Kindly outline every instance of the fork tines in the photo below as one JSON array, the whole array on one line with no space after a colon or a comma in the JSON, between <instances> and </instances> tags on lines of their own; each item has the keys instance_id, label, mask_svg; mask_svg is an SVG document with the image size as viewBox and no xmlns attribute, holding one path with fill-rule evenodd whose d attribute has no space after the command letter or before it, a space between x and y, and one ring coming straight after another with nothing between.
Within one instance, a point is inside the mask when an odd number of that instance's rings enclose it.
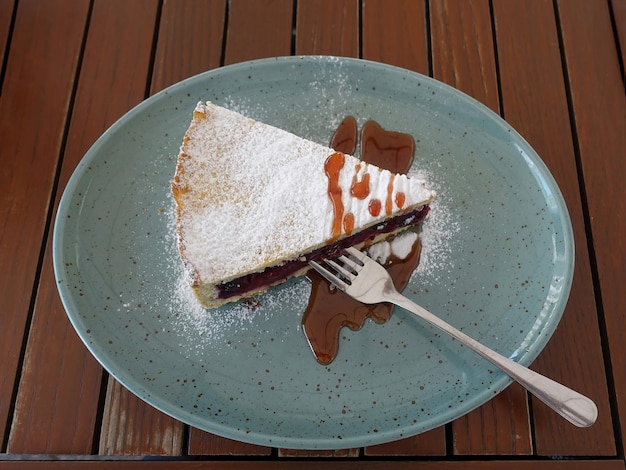
<instances>
[{"instance_id":1,"label":"fork tines","mask_svg":"<svg viewBox=\"0 0 626 470\"><path fill-rule=\"evenodd\" d=\"M344 250L344 253L334 260L332 259L324 259L323 263L332 268L334 272L328 269L321 264L313 260L309 261L310 265L327 280L341 290L345 290L356 276L364 264L363 258L365 255L355 248L351 247Z\"/></svg>"}]
</instances>

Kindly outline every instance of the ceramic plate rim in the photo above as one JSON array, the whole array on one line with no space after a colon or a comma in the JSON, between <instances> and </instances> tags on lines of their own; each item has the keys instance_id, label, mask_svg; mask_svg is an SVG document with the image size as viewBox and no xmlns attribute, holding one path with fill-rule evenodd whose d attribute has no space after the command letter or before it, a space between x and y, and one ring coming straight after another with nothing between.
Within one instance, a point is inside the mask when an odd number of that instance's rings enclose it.
<instances>
[{"instance_id":1,"label":"ceramic plate rim","mask_svg":"<svg viewBox=\"0 0 626 470\"><path fill-rule=\"evenodd\" d=\"M98 151L102 144L132 117L142 113L152 104L157 102L176 89L186 87L190 84L207 80L212 76L227 73L235 73L239 70L248 70L252 67L308 61L339 61L349 64L357 64L369 67L400 71L405 74L412 74L446 92L455 95L488 116L499 125L509 127L499 116L481 103L458 90L429 77L397 67L361 59L341 58L329 56L287 56L249 61L210 70L186 79L159 92L135 106L120 118L101 135L86 153L75 169L66 186L60 201L53 229L53 267L60 297L69 319L83 342L91 353L108 372L136 395L170 416L200 428L207 428L206 420L162 401L140 382L125 372L120 372L114 360L106 352L106 348L92 342L85 334L74 294L67 286L67 274L64 265L65 217L70 211L69 202L90 163L100 157ZM549 322L544 326L547 333L538 337L519 361L525 365L530 364L545 346L561 318L568 298L573 276L574 240L568 211L565 202L556 182L545 164L528 143L514 131L516 140L522 144L535 167L533 171L548 183L555 196L562 225L566 251L571 260L564 277L563 295L559 298ZM226 437L267 446L306 449L325 449L355 447L385 442L399 438L399 430L389 430L376 436L366 435L352 436L339 441L328 437L320 439L264 435L260 433L246 433L209 420L209 430ZM512 380L503 375L494 381L489 390L502 391ZM490 399L488 389L465 409L463 414L467 413ZM455 409L447 416L439 415L440 425L460 416Z\"/></svg>"}]
</instances>

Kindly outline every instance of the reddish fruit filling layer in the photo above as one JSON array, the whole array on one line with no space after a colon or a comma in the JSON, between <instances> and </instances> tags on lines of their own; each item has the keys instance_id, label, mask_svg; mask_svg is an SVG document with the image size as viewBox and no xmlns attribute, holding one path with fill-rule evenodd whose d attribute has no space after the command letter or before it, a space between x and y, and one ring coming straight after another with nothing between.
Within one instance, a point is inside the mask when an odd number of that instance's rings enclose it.
<instances>
[{"instance_id":1,"label":"reddish fruit filling layer","mask_svg":"<svg viewBox=\"0 0 626 470\"><path fill-rule=\"evenodd\" d=\"M333 258L339 256L341 250L373 239L382 233L390 233L407 226L416 225L423 221L429 211L429 206L425 205L415 210L388 220L364 230L352 236L343 239L334 244L322 247L298 258L276 266L268 267L263 271L250 274L218 285L218 298L225 299L237 296L275 284L290 277L308 265L309 260L318 261L325 258Z\"/></svg>"}]
</instances>

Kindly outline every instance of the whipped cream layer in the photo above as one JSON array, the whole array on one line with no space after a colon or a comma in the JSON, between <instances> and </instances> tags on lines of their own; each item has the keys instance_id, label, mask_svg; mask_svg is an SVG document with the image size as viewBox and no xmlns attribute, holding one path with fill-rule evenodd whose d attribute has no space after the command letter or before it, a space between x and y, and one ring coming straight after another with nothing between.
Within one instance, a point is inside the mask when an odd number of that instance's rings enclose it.
<instances>
[{"instance_id":1,"label":"whipped cream layer","mask_svg":"<svg viewBox=\"0 0 626 470\"><path fill-rule=\"evenodd\" d=\"M429 203L435 195L422 180L395 174L364 163L352 156L339 154L332 149L209 103L200 102L195 108L192 121L181 146L172 190L177 194L177 227L181 254L195 284L217 283L262 270L280 260L288 260L393 216Z\"/></svg>"}]
</instances>

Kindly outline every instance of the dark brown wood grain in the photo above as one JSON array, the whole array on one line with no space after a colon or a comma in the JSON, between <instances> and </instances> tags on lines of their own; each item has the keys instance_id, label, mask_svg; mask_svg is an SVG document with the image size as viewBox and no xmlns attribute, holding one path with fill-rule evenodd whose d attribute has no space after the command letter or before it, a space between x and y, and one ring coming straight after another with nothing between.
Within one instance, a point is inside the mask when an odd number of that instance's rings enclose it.
<instances>
[{"instance_id":1,"label":"dark brown wood grain","mask_svg":"<svg viewBox=\"0 0 626 470\"><path fill-rule=\"evenodd\" d=\"M476 99L498 114L500 110L495 53L495 46L493 38L489 0L475 0L463 2L452 0L432 0L429 6L433 77L460 90Z\"/></svg>"},{"instance_id":2,"label":"dark brown wood grain","mask_svg":"<svg viewBox=\"0 0 626 470\"><path fill-rule=\"evenodd\" d=\"M456 455L531 455L533 451L531 431L526 390L517 384L513 384L497 396L477 409L453 422L453 450Z\"/></svg>"},{"instance_id":3,"label":"dark brown wood grain","mask_svg":"<svg viewBox=\"0 0 626 470\"><path fill-rule=\"evenodd\" d=\"M97 419L102 371L75 334L60 303L51 266L51 232L47 246L16 405L14 420L9 442L9 451L13 453L91 453ZM73 170L89 147L109 125L133 105L141 101L144 97L157 3L153 0L129 2L115 0L95 2L92 13L92 25L87 36L81 72L75 99L57 195L57 201ZM136 72L119 75L119 69ZM107 42L108 48L100 47L103 41ZM110 30L114 30L118 33L111 38Z\"/></svg>"},{"instance_id":4,"label":"dark brown wood grain","mask_svg":"<svg viewBox=\"0 0 626 470\"><path fill-rule=\"evenodd\" d=\"M0 462L0 470L39 470L43 469L62 470L75 470L79 469L94 470L157 470L170 469L193 470L242 470L246 469L265 470L310 470L322 468L330 470L346 470L366 468L370 470L506 470L625 470L624 461L615 459L597 460L521 460L453 461L402 461L394 460L388 461L370 460L365 463L357 461L335 460L304 461L284 459L280 461L201 461L140 461L136 460L100 461L40 461Z\"/></svg>"},{"instance_id":5,"label":"dark brown wood grain","mask_svg":"<svg viewBox=\"0 0 626 470\"><path fill-rule=\"evenodd\" d=\"M610 355L610 366L613 372L615 404L621 425L621 436L626 435L626 324L626 290L623 285L626 278L626 237L623 232L610 228L626 226L626 201L624 197L626 176L626 99L618 59L619 52L612 35L610 13L606 4L593 5L583 0L559 2L558 7L571 99L577 146L580 157L587 204L602 303L602 312ZM626 28L626 3L622 2L622 13L615 12L622 31Z\"/></svg>"},{"instance_id":6,"label":"dark brown wood grain","mask_svg":"<svg viewBox=\"0 0 626 470\"><path fill-rule=\"evenodd\" d=\"M426 13L426 7L423 0L362 0L362 50L363 58L401 67L424 74L429 74L428 39Z\"/></svg>"},{"instance_id":7,"label":"dark brown wood grain","mask_svg":"<svg viewBox=\"0 0 626 470\"><path fill-rule=\"evenodd\" d=\"M291 55L293 4L292 0L229 0L229 11L227 37L224 63L230 64L255 59Z\"/></svg>"},{"instance_id":8,"label":"dark brown wood grain","mask_svg":"<svg viewBox=\"0 0 626 470\"><path fill-rule=\"evenodd\" d=\"M387 443L365 447L364 450L364 455L369 456L444 456L446 455L445 427L439 427L432 430L410 437Z\"/></svg>"},{"instance_id":9,"label":"dark brown wood grain","mask_svg":"<svg viewBox=\"0 0 626 470\"><path fill-rule=\"evenodd\" d=\"M616 48L621 60L622 67L626 66L626 0L611 0L610 5L613 15L613 23L615 27L617 37ZM606 32L610 31L608 28Z\"/></svg>"},{"instance_id":10,"label":"dark brown wood grain","mask_svg":"<svg viewBox=\"0 0 626 470\"><path fill-rule=\"evenodd\" d=\"M7 451L11 453L31 453L90 454L93 450L93 442L98 414L98 404L103 371L97 362L84 346L69 322L58 297L51 264L51 243L47 244L46 251L36 306L29 337ZM57 378L65 378L63 382L57 383Z\"/></svg>"},{"instance_id":11,"label":"dark brown wood grain","mask_svg":"<svg viewBox=\"0 0 626 470\"><path fill-rule=\"evenodd\" d=\"M226 0L194 0L182 2L173 0L167 0L163 2L151 86L150 91L154 93L181 80L205 71L218 67L221 63L222 43L224 30L226 7Z\"/></svg>"},{"instance_id":12,"label":"dark brown wood grain","mask_svg":"<svg viewBox=\"0 0 626 470\"><path fill-rule=\"evenodd\" d=\"M151 455L172 456L181 455L183 451L183 423L158 411L128 391L113 378L109 376L98 454L103 455Z\"/></svg>"},{"instance_id":13,"label":"dark brown wood grain","mask_svg":"<svg viewBox=\"0 0 626 470\"><path fill-rule=\"evenodd\" d=\"M216 456L220 455L237 456L269 456L272 452L272 448L242 442L219 436L191 427L189 435L188 453L191 455L205 455Z\"/></svg>"},{"instance_id":14,"label":"dark brown wood grain","mask_svg":"<svg viewBox=\"0 0 626 470\"><path fill-rule=\"evenodd\" d=\"M359 6L357 0L300 0L297 4L296 45L295 54L313 54L358 57L359 53Z\"/></svg>"},{"instance_id":15,"label":"dark brown wood grain","mask_svg":"<svg viewBox=\"0 0 626 470\"><path fill-rule=\"evenodd\" d=\"M2 148L0 215L0 258L2 265L0 272L0 356L2 360L2 372L0 376L0 435L6 443L6 433L12 420L11 409L19 377L23 342L28 334L30 309L47 219L51 193L61 148L89 5L87 1L61 1L53 3L26 0L21 2L17 12L0 100L0 140ZM73 9L74 15L64 14L63 9Z\"/></svg>"},{"instance_id":16,"label":"dark brown wood grain","mask_svg":"<svg viewBox=\"0 0 626 470\"><path fill-rule=\"evenodd\" d=\"M329 450L309 450L287 449L282 449L278 449L278 456L284 458L300 458L304 457L311 458L354 458L359 456L360 449L356 448Z\"/></svg>"},{"instance_id":17,"label":"dark brown wood grain","mask_svg":"<svg viewBox=\"0 0 626 470\"><path fill-rule=\"evenodd\" d=\"M533 400L534 433L536 441L536 452L541 455L612 455L615 450L607 387L583 214L574 147L556 23L552 2L548 0L533 0L525 2L495 0L493 4L504 116L511 125L527 139L546 163L561 188L571 216L576 246L576 263L573 284L569 302L557 330L543 352L533 365L536 370L591 397L599 407L599 418L593 428L581 429L569 424L537 400Z\"/></svg>"},{"instance_id":18,"label":"dark brown wood grain","mask_svg":"<svg viewBox=\"0 0 626 470\"><path fill-rule=\"evenodd\" d=\"M15 7L15 0L0 0L0 64L4 64L5 54L7 51L7 44L9 40L9 35Z\"/></svg>"}]
</instances>

